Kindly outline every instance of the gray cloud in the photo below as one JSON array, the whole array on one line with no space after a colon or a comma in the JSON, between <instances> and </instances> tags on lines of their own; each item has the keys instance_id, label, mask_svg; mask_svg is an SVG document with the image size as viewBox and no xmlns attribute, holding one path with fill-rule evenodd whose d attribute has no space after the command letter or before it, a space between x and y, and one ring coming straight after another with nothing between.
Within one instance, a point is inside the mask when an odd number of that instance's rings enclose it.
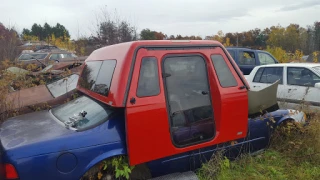
<instances>
[{"instance_id":1,"label":"gray cloud","mask_svg":"<svg viewBox=\"0 0 320 180\"><path fill-rule=\"evenodd\" d=\"M277 11L292 11L296 10L303 9L316 6L319 5L320 5L320 1L318 0L312 0L314 1L309 1L297 3L286 6L284 6Z\"/></svg>"},{"instance_id":2,"label":"gray cloud","mask_svg":"<svg viewBox=\"0 0 320 180\"><path fill-rule=\"evenodd\" d=\"M243 31L255 28L264 28L279 24L285 26L291 23L295 23L305 26L314 22L320 17L320 12L316 8L304 9L303 8L319 5L320 1L300 0L299 4L287 5L292 3L292 0L271 0L261 3L255 0L226 0L222 1L218 0L200 0L196 1L192 0L115 0L67 0L53 0L49 1L37 0L30 0L26 1L16 0L0 0L0 21L6 25L14 25L21 32L23 28L30 28L34 22L43 25L45 21L52 25L58 23L62 24L70 31L72 38L77 38L78 34L89 35L94 30L95 13L99 12L99 9L106 6L112 15L115 8L122 19L126 19L137 27L138 31L147 28L168 34L195 35L205 36L214 34L221 30L224 32L232 32ZM301 13L296 13L296 9L301 9Z\"/></svg>"}]
</instances>

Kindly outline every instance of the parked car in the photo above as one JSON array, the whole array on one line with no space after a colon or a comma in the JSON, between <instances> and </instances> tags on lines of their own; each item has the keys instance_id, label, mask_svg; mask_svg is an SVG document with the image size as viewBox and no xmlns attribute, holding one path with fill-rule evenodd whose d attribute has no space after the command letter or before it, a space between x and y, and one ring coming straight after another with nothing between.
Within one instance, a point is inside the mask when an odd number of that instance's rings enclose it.
<instances>
[{"instance_id":1,"label":"parked car","mask_svg":"<svg viewBox=\"0 0 320 180\"><path fill-rule=\"evenodd\" d=\"M227 49L229 53L237 64L244 75L249 75L252 70L255 66L270 64L275 64L279 63L277 59L268 52L267 51L257 50L247 48L233 47L228 47L225 49Z\"/></svg>"},{"instance_id":2,"label":"parked car","mask_svg":"<svg viewBox=\"0 0 320 180\"><path fill-rule=\"evenodd\" d=\"M296 109L302 105L302 103L308 105L311 110L320 110L320 65L316 63L281 63L279 64L275 64L259 66L254 68L250 74L250 75L245 76L251 88L257 90L262 89L270 85L277 80L281 80L278 87L277 97L279 101L283 108L294 108Z\"/></svg>"},{"instance_id":3,"label":"parked car","mask_svg":"<svg viewBox=\"0 0 320 180\"><path fill-rule=\"evenodd\" d=\"M72 96L76 91L76 85L78 81L79 75L77 74L73 74L68 76L61 79L56 80L47 84L19 90L9 93L6 97L6 101L8 102L7 107L2 107L0 110L0 114L6 112L14 110L19 110L19 114L29 113L35 110L32 108L35 107L40 106L45 104L49 106L56 106L65 102L68 98L72 98Z\"/></svg>"},{"instance_id":4,"label":"parked car","mask_svg":"<svg viewBox=\"0 0 320 180\"><path fill-rule=\"evenodd\" d=\"M49 65L51 64L58 63L61 67L65 67L66 65L78 63L83 63L84 61L87 57L86 56L82 57L79 57L72 53L66 51L56 50L57 51L52 50L48 52L42 52L26 53L22 53L17 59L18 62L23 63L23 67L25 68L26 67L30 64L34 64L36 65L36 69L41 68L39 67L44 68Z\"/></svg>"},{"instance_id":5,"label":"parked car","mask_svg":"<svg viewBox=\"0 0 320 180\"><path fill-rule=\"evenodd\" d=\"M7 120L0 126L1 156L0 161L3 165L6 178L23 180L27 179L40 180L63 179L97 179L97 173L101 172L105 179L106 175L114 177L115 171L110 165L105 171L101 166L107 160L112 160L117 157L121 156L127 157L129 165L134 166L130 179L146 179L176 172L192 171L200 167L203 162L207 162L215 152L221 149L226 149L226 157L233 158L242 153L248 153L257 152L268 147L270 137L275 128L284 122L296 120L289 110L281 109L248 118L250 95L247 82L234 61L227 56L225 48L218 41L180 41L162 40L160 41L135 41L107 46L96 50L86 59L85 64L78 81L77 88L83 95L62 105L53 108L47 111L41 111L18 116ZM273 97L266 97L261 93L261 99L273 99L276 104L275 92ZM300 113L304 122L306 118ZM174 117L180 114L180 118Z\"/></svg>"}]
</instances>

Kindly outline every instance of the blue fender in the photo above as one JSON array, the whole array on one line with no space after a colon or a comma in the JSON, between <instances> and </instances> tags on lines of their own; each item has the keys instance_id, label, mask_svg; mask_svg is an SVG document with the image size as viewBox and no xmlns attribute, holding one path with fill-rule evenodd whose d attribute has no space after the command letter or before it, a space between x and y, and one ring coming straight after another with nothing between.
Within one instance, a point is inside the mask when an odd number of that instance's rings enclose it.
<instances>
[{"instance_id":1,"label":"blue fender","mask_svg":"<svg viewBox=\"0 0 320 180\"><path fill-rule=\"evenodd\" d=\"M283 117L278 121L277 121L276 125L278 126L282 123L289 120L293 120L294 122L294 120L291 116L287 115L286 115Z\"/></svg>"},{"instance_id":2,"label":"blue fender","mask_svg":"<svg viewBox=\"0 0 320 180\"><path fill-rule=\"evenodd\" d=\"M120 155L127 155L127 153L125 149L123 148L118 148L120 149L115 149L104 153L98 156L94 159L87 165L83 174L86 172L92 167L101 161L105 159L109 159L108 158Z\"/></svg>"}]
</instances>

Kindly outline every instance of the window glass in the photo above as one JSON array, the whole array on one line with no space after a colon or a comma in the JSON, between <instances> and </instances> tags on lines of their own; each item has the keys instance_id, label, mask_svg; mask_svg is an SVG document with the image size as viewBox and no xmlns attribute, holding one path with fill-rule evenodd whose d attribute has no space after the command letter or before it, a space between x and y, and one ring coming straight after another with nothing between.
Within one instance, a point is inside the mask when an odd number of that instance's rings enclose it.
<instances>
[{"instance_id":1,"label":"window glass","mask_svg":"<svg viewBox=\"0 0 320 180\"><path fill-rule=\"evenodd\" d=\"M255 65L256 63L255 56L254 52L246 51L239 51L239 65Z\"/></svg>"},{"instance_id":2,"label":"window glass","mask_svg":"<svg viewBox=\"0 0 320 180\"><path fill-rule=\"evenodd\" d=\"M211 139L214 135L214 123L213 108L211 104L211 99L208 81L206 65L205 60L200 56L188 56L184 57L169 57L164 60L164 66L166 93L169 104L168 108L170 117L171 131L173 138L174 145L183 146L193 144Z\"/></svg>"},{"instance_id":3,"label":"window glass","mask_svg":"<svg viewBox=\"0 0 320 180\"><path fill-rule=\"evenodd\" d=\"M262 74L259 82L262 83L273 83L277 81L278 80L280 80L279 84L282 84L283 80L283 67L268 67L264 68L264 70Z\"/></svg>"},{"instance_id":4,"label":"window glass","mask_svg":"<svg viewBox=\"0 0 320 180\"><path fill-rule=\"evenodd\" d=\"M232 57L234 60L235 58L235 52L232 50L227 50Z\"/></svg>"},{"instance_id":5,"label":"window glass","mask_svg":"<svg viewBox=\"0 0 320 180\"><path fill-rule=\"evenodd\" d=\"M58 54L52 54L50 57L51 60L58 60L59 59Z\"/></svg>"},{"instance_id":6,"label":"window glass","mask_svg":"<svg viewBox=\"0 0 320 180\"><path fill-rule=\"evenodd\" d=\"M53 96L55 98L60 96L75 89L78 81L79 76L76 74L74 74L67 77L54 82L47 85L47 86L49 90Z\"/></svg>"},{"instance_id":7,"label":"window glass","mask_svg":"<svg viewBox=\"0 0 320 180\"><path fill-rule=\"evenodd\" d=\"M40 60L45 58L48 54L44 53L31 53L29 54L24 54L18 58L20 59L18 60L32 60L36 59Z\"/></svg>"},{"instance_id":8,"label":"window glass","mask_svg":"<svg viewBox=\"0 0 320 180\"><path fill-rule=\"evenodd\" d=\"M154 57L144 57L141 62L140 72L139 76L137 92L137 96L139 97L154 96L159 94L160 92L159 81L158 66L157 59Z\"/></svg>"},{"instance_id":9,"label":"window glass","mask_svg":"<svg viewBox=\"0 0 320 180\"><path fill-rule=\"evenodd\" d=\"M93 127L107 120L114 111L111 107L107 105L94 100L94 99L90 98L87 96L80 96L78 98L68 102L67 103L54 108L51 111L54 116L59 120L65 124L73 124L69 127L75 128L78 130L82 130L86 128ZM77 117L81 111L85 111L87 113L84 118L80 117ZM74 123L70 122L74 121Z\"/></svg>"},{"instance_id":10,"label":"window glass","mask_svg":"<svg viewBox=\"0 0 320 180\"><path fill-rule=\"evenodd\" d=\"M253 82L259 82L261 78L262 73L264 69L265 68L259 68L257 71L253 80Z\"/></svg>"},{"instance_id":11,"label":"window glass","mask_svg":"<svg viewBox=\"0 0 320 180\"><path fill-rule=\"evenodd\" d=\"M87 62L82 72L81 76L79 80L79 85L84 88L106 96L107 96L110 89L111 82L113 74L116 64L116 60L105 60L103 61L95 61Z\"/></svg>"},{"instance_id":12,"label":"window glass","mask_svg":"<svg viewBox=\"0 0 320 180\"><path fill-rule=\"evenodd\" d=\"M109 60L107 61L103 61L100 71L98 75L95 83L93 86L93 91L102 95L106 95L107 96L110 89L110 87L113 75L114 69L116 65L116 61L114 60Z\"/></svg>"},{"instance_id":13,"label":"window glass","mask_svg":"<svg viewBox=\"0 0 320 180\"><path fill-rule=\"evenodd\" d=\"M224 59L221 55L212 55L211 58L212 61L216 72L221 86L224 87L231 87L236 86L238 85L236 80L231 71L226 63Z\"/></svg>"},{"instance_id":14,"label":"window glass","mask_svg":"<svg viewBox=\"0 0 320 180\"><path fill-rule=\"evenodd\" d=\"M314 87L315 85L315 83L319 83L320 81L320 80L319 76L314 73L310 70L306 68L298 67L288 67L287 74L287 84L290 85L306 86L310 87Z\"/></svg>"},{"instance_id":15,"label":"window glass","mask_svg":"<svg viewBox=\"0 0 320 180\"><path fill-rule=\"evenodd\" d=\"M260 65L273 64L275 64L275 62L273 58L268 54L259 52L258 54L260 63Z\"/></svg>"}]
</instances>

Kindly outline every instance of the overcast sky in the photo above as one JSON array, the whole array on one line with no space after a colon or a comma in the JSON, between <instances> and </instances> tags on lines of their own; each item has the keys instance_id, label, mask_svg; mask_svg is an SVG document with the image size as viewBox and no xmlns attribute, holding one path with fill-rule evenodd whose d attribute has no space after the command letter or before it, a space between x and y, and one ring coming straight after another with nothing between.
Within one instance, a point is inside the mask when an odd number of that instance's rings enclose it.
<instances>
[{"instance_id":1,"label":"overcast sky","mask_svg":"<svg viewBox=\"0 0 320 180\"><path fill-rule=\"evenodd\" d=\"M139 31L145 28L162 32L168 35L198 35L203 36L216 34L220 29L224 32L239 32L252 29L257 27L262 29L275 25L287 26L291 23L296 23L305 27L312 24L316 21L320 21L320 0L300 0L297 2L290 0L223 0L49 0L0 0L0 21L7 26L9 25L14 26L21 32L23 28L30 28L34 22L42 25L47 21L50 25L54 25L58 22L65 26L70 32L72 38L77 38L78 33L86 35L90 34L95 18L95 13L99 12L100 8L107 6L111 14L115 8L120 16L128 20L133 24L136 25Z\"/></svg>"}]
</instances>

